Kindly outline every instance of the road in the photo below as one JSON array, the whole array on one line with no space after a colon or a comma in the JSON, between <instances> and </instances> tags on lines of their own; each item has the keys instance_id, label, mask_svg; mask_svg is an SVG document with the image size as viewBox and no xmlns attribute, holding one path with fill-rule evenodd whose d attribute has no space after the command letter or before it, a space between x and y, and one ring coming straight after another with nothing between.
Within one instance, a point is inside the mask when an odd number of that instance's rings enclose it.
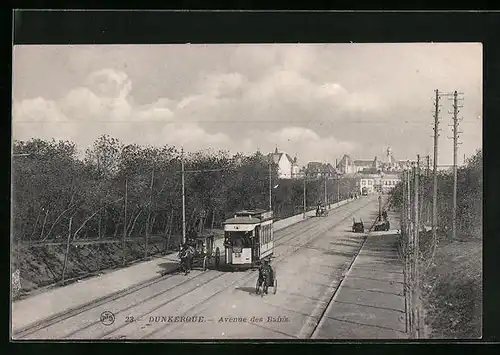
<instances>
[{"instance_id":1,"label":"road","mask_svg":"<svg viewBox=\"0 0 500 355\"><path fill-rule=\"evenodd\" d=\"M275 258L272 263L278 282L277 294L270 287L269 294L262 297L254 294L257 272L252 270L233 272L210 270L204 272L195 270L187 276L178 274L168 275L129 294L111 298L105 302L74 312L70 317L37 329L33 332L24 335L22 339L243 339L277 339L310 338L317 327L332 295L361 247L364 236L350 232L353 217L362 218L368 228L377 210L377 197L373 196L361 198L331 211L327 217L312 218L275 233ZM108 311L115 316L107 319L111 324L101 323L101 313Z\"/></svg>"}]
</instances>

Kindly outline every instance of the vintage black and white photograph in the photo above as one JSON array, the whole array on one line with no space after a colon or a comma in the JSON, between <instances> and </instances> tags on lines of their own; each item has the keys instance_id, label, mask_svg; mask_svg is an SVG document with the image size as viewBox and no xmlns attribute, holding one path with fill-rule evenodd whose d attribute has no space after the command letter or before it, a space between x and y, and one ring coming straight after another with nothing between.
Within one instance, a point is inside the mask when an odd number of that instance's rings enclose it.
<instances>
[{"instance_id":1,"label":"vintage black and white photograph","mask_svg":"<svg viewBox=\"0 0 500 355\"><path fill-rule=\"evenodd\" d=\"M116 340L353 339L477 339L482 337L482 212L483 198L482 119L483 49L479 43L186 44L142 45L19 45L13 46L11 190L11 336L13 340Z\"/></svg>"}]
</instances>

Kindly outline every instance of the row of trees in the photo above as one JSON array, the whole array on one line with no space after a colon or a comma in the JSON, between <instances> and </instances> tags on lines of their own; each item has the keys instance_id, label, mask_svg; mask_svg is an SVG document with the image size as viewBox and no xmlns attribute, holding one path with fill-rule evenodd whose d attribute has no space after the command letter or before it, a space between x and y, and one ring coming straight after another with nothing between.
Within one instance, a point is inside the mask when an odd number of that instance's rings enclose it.
<instances>
[{"instance_id":1,"label":"row of trees","mask_svg":"<svg viewBox=\"0 0 500 355\"><path fill-rule=\"evenodd\" d=\"M483 192L482 176L483 170L482 151L478 151L475 155L468 160L465 166L458 168L457 175L457 235L463 238L482 238L482 220ZM438 172L437 220L438 224L438 230L445 231L451 231L452 220L453 216L452 212L453 196L453 174L449 171ZM420 178L420 193L422 194L421 219L425 221L431 221L432 215L431 203L432 205L433 183L432 172L422 171ZM400 184L392 191L392 196L393 206L399 209L402 207L403 191L404 186Z\"/></svg>"},{"instance_id":2,"label":"row of trees","mask_svg":"<svg viewBox=\"0 0 500 355\"><path fill-rule=\"evenodd\" d=\"M78 157L78 151L74 142L36 139L29 141L15 141L12 167L13 235L15 241L56 241L67 236L70 218L72 222L72 238L104 239L143 236L147 232L151 234L179 233L182 228L181 209L181 152L174 146L155 147L123 144L115 138L105 135L97 139L91 148L86 151L83 159ZM201 210L208 212L207 224L217 226L236 210L244 208L267 208L269 196L269 171L271 171L273 208L278 217L284 218L302 210L303 202L303 180L278 181L276 165L272 164L270 169L267 157L258 152L249 156L240 154L232 155L223 151L207 150L183 155L186 171L194 171L185 173L186 211L186 220L188 228L194 224ZM354 189L354 181L339 181L342 185L337 189L337 180L328 180L327 185L328 202L336 202L338 194L344 197ZM311 206L324 199L324 181L309 179L307 183L307 204Z\"/></svg>"}]
</instances>

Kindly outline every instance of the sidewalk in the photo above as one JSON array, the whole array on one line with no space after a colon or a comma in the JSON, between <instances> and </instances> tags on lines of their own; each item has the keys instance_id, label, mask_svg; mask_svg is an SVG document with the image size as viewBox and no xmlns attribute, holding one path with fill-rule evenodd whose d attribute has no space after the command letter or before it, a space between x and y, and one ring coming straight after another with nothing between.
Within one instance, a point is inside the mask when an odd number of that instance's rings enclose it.
<instances>
[{"instance_id":1,"label":"sidewalk","mask_svg":"<svg viewBox=\"0 0 500 355\"><path fill-rule=\"evenodd\" d=\"M19 301L13 302L11 310L12 318L12 330L16 332L22 329L40 322L48 318L54 317L97 301L146 283L176 269L179 263L176 252L165 256L136 264L62 287L48 290L47 291ZM305 220L301 214L277 221L274 226L274 231L278 231ZM213 247L219 247L223 256L223 239L217 239ZM349 203L349 199L330 205L330 209ZM306 216L310 217L315 214L315 210L307 212Z\"/></svg>"},{"instance_id":2,"label":"sidewalk","mask_svg":"<svg viewBox=\"0 0 500 355\"><path fill-rule=\"evenodd\" d=\"M313 338L346 339L404 339L409 337L406 331L406 307L404 291L404 281L403 264L399 257L397 242L397 229L386 232L375 232L369 233L359 255L351 266L327 310ZM395 216L390 216L393 225L396 220Z\"/></svg>"},{"instance_id":3,"label":"sidewalk","mask_svg":"<svg viewBox=\"0 0 500 355\"><path fill-rule=\"evenodd\" d=\"M45 319L98 300L128 289L156 278L177 268L178 262L176 252L165 256L133 265L94 277L62 287L51 289L43 293L12 303L12 330L16 331Z\"/></svg>"}]
</instances>

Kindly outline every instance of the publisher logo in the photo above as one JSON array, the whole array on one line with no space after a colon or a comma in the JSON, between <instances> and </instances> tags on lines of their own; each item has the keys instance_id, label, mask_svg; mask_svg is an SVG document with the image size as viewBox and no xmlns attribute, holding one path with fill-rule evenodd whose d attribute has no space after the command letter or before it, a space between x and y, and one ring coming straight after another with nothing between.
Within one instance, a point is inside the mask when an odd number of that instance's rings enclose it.
<instances>
[{"instance_id":1,"label":"publisher logo","mask_svg":"<svg viewBox=\"0 0 500 355\"><path fill-rule=\"evenodd\" d=\"M100 320L102 324L108 326L113 324L115 320L115 316L112 312L108 311L103 311L105 312L101 313Z\"/></svg>"}]
</instances>

